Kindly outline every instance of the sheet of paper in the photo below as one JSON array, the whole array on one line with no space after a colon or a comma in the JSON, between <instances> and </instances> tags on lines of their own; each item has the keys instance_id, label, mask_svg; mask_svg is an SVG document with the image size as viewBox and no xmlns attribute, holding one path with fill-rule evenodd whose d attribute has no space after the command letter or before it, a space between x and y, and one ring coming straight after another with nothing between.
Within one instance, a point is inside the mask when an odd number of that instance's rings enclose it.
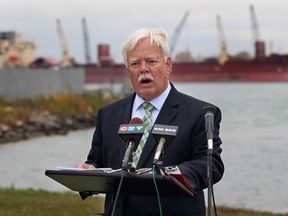
<instances>
[{"instance_id":1,"label":"sheet of paper","mask_svg":"<svg viewBox=\"0 0 288 216\"><path fill-rule=\"evenodd\" d=\"M66 170L81 171L86 171L93 170L107 172L111 172L112 170L112 168L102 168L86 169L81 168L69 167L57 166L56 169L59 170Z\"/></svg>"}]
</instances>

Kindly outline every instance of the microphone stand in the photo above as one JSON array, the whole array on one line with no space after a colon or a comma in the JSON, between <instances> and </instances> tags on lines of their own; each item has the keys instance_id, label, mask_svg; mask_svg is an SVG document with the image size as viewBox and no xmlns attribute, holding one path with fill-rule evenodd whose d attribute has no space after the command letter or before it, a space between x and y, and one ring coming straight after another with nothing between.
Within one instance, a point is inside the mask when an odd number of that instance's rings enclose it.
<instances>
[{"instance_id":1,"label":"microphone stand","mask_svg":"<svg viewBox=\"0 0 288 216\"><path fill-rule=\"evenodd\" d=\"M207 169L208 197L208 216L212 216L212 203L213 189L212 166L213 146L213 141L214 121L214 115L216 111L216 108L213 106L207 106L203 108L203 110L205 114L205 129L207 133L207 147L208 145L207 154Z\"/></svg>"},{"instance_id":2,"label":"microphone stand","mask_svg":"<svg viewBox=\"0 0 288 216\"><path fill-rule=\"evenodd\" d=\"M162 167L163 162L164 150L164 144L166 143L166 139L162 137L161 137L158 144L155 154L153 162L153 165L155 165L155 174L160 175L161 175L161 171L165 173L165 170L163 166ZM163 160L160 160L161 159Z\"/></svg>"},{"instance_id":3,"label":"microphone stand","mask_svg":"<svg viewBox=\"0 0 288 216\"><path fill-rule=\"evenodd\" d=\"M165 167L163 167L163 160L164 154L164 150L162 150L160 155L159 156L160 159L154 159L153 164L155 167L155 174L158 175L167 175L166 170L165 172Z\"/></svg>"},{"instance_id":4,"label":"microphone stand","mask_svg":"<svg viewBox=\"0 0 288 216\"><path fill-rule=\"evenodd\" d=\"M133 167L132 166L132 152L134 148L134 143L133 141L129 141L128 146L126 150L122 165L122 169L126 172L135 172L135 168Z\"/></svg>"},{"instance_id":5,"label":"microphone stand","mask_svg":"<svg viewBox=\"0 0 288 216\"><path fill-rule=\"evenodd\" d=\"M208 208L208 216L212 216L212 184L212 163L213 145L213 141L212 139L208 139L208 143L207 158L207 170L208 188Z\"/></svg>"},{"instance_id":6,"label":"microphone stand","mask_svg":"<svg viewBox=\"0 0 288 216\"><path fill-rule=\"evenodd\" d=\"M153 163L155 166L155 174L158 175L162 175L165 174L163 175L167 174L165 172L165 168L162 166L163 162L163 161L158 160L157 163Z\"/></svg>"}]
</instances>

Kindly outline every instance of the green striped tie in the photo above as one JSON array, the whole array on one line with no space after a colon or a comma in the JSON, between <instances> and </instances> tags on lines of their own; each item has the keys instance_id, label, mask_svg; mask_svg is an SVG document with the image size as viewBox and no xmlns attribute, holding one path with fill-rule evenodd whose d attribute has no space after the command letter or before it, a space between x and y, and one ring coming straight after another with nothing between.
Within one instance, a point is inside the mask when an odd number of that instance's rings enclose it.
<instances>
[{"instance_id":1,"label":"green striped tie","mask_svg":"<svg viewBox=\"0 0 288 216\"><path fill-rule=\"evenodd\" d=\"M132 166L136 168L137 165L142 152L142 150L144 146L149 135L150 131L152 127L152 112L151 112L154 107L153 105L148 102L144 102L143 101L142 106L145 110L145 115L143 118L143 124L145 124L146 125L143 136L142 137L137 148L135 152L132 153L133 157L133 161Z\"/></svg>"}]
</instances>

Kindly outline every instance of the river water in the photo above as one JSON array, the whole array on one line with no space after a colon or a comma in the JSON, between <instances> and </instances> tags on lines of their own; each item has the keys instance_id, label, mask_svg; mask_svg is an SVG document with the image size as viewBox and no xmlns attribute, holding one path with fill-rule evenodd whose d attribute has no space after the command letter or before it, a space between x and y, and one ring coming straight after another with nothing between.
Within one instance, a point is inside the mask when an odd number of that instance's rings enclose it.
<instances>
[{"instance_id":1,"label":"river water","mask_svg":"<svg viewBox=\"0 0 288 216\"><path fill-rule=\"evenodd\" d=\"M221 127L221 137L223 141L223 158L226 168L225 174L221 182L214 186L216 205L224 205L266 211L284 213L288 213L288 201L287 197L288 187L288 165L287 161L288 149L288 83L175 83L177 89L190 95L212 102L221 108L223 115ZM15 143L0 145L0 187L31 188L55 191L67 191L68 189L44 175L45 169L55 169L57 165L72 167L77 163L85 160L90 147L93 129L87 129L72 132L64 136L41 137ZM114 90L120 87L114 86Z\"/></svg>"}]
</instances>

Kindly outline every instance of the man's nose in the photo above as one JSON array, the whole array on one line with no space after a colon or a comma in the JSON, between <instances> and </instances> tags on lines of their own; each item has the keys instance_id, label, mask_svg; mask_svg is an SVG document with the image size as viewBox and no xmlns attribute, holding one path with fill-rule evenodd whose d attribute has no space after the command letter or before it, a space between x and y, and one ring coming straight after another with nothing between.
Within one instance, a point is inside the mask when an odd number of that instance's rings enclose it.
<instances>
[{"instance_id":1,"label":"man's nose","mask_svg":"<svg viewBox=\"0 0 288 216\"><path fill-rule=\"evenodd\" d=\"M141 61L141 69L140 67L141 72L148 72L149 70L149 69L148 65L146 61Z\"/></svg>"}]
</instances>

